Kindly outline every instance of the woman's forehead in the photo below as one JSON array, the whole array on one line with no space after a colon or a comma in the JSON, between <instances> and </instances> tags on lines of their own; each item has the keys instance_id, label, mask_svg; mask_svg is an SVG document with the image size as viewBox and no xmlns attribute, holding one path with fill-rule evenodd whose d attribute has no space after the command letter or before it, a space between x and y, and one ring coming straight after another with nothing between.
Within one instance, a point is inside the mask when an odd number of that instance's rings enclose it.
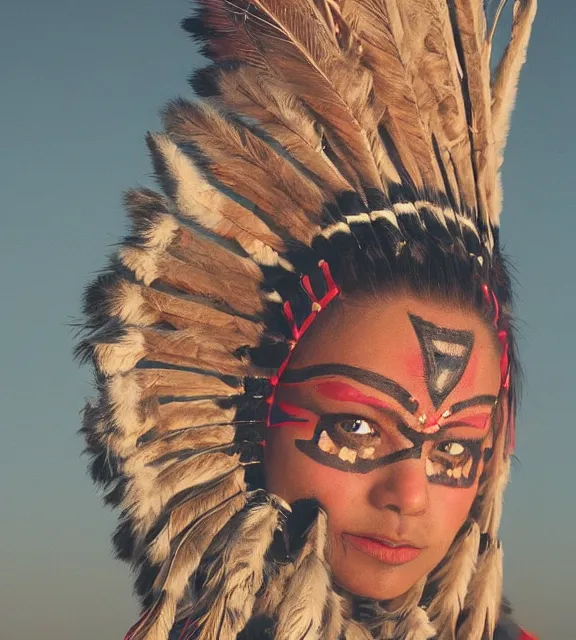
<instances>
[{"instance_id":1,"label":"woman's forehead","mask_svg":"<svg viewBox=\"0 0 576 640\"><path fill-rule=\"evenodd\" d=\"M391 379L407 390L423 405L436 409L447 401L456 402L475 395L490 394L497 395L500 385L499 357L490 331L474 312L405 296L396 299L355 306L348 302L332 312L318 318L313 329L296 348L288 369L331 363L361 368Z\"/></svg>"}]
</instances>

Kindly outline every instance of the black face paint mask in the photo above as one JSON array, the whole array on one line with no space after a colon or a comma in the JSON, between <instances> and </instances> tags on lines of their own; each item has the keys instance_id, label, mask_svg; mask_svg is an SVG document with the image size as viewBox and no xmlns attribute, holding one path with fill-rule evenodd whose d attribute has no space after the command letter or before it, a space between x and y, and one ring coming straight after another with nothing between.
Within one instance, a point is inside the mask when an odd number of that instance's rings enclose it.
<instances>
[{"instance_id":1,"label":"black face paint mask","mask_svg":"<svg viewBox=\"0 0 576 640\"><path fill-rule=\"evenodd\" d=\"M481 457L484 438L472 440L468 439L439 438L440 434L430 435L418 433L400 421L396 427L403 440L408 441L406 447L390 446L389 439L382 437L380 428L374 423L364 418L350 414L324 414L319 420L311 440L297 439L294 445L302 452L320 464L346 472L365 474L378 468L390 465L403 460L422 458L424 443L431 440L434 444L428 451L426 459L426 473L428 480L432 483L464 488L472 486L475 482ZM359 431L369 431L369 433L358 434Z\"/></svg>"},{"instance_id":2,"label":"black face paint mask","mask_svg":"<svg viewBox=\"0 0 576 640\"><path fill-rule=\"evenodd\" d=\"M426 448L426 476L431 483L464 488L472 486L476 479L482 454L485 437L478 439L467 439L443 438L441 431L433 434L423 433L412 428L395 416L383 417L390 422L385 431L379 423L355 414L327 413L321 415L310 440L297 439L294 445L302 452L320 464L346 472L364 474L385 466L407 459L418 459L422 457L425 442L432 442L431 446ZM287 372L282 381L287 384L303 382L312 378L333 375L341 375L384 392L393 397L410 413L415 415L419 405L408 392L395 382L377 374L346 365L325 364ZM272 423L301 423L307 421L273 405L271 412ZM497 398L485 395L455 404L447 410L446 415L476 404L494 404Z\"/></svg>"}]
</instances>

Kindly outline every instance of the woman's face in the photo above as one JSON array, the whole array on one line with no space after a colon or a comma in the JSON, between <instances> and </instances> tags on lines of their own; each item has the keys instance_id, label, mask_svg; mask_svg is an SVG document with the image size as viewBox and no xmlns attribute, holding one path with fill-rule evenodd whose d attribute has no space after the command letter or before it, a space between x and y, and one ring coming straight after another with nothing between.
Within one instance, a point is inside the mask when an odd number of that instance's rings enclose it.
<instances>
[{"instance_id":1,"label":"woman's face","mask_svg":"<svg viewBox=\"0 0 576 640\"><path fill-rule=\"evenodd\" d=\"M277 388L270 415L265 460L267 489L291 502L304 498L316 498L328 515L329 560L336 582L353 594L387 601L403 595L442 560L467 517L476 494L486 449L491 446L491 418L500 387L499 355L492 333L474 313L402 295L379 304L337 300L328 307L299 342Z\"/></svg>"}]
</instances>

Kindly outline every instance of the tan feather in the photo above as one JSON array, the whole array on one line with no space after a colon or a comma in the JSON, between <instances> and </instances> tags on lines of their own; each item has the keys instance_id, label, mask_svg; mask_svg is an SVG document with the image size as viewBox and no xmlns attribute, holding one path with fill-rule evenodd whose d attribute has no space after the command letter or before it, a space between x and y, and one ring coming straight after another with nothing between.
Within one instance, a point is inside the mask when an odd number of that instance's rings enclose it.
<instances>
[{"instance_id":1,"label":"tan feather","mask_svg":"<svg viewBox=\"0 0 576 640\"><path fill-rule=\"evenodd\" d=\"M281 565L274 565L270 567L266 587L258 597L254 609L254 615L262 615L270 618L274 618L286 591L286 586L293 575L295 570L293 562Z\"/></svg>"},{"instance_id":2,"label":"tan feather","mask_svg":"<svg viewBox=\"0 0 576 640\"><path fill-rule=\"evenodd\" d=\"M206 42L209 50L204 53L209 57L220 62L236 62L240 53L243 61L266 71L267 66L261 54L246 35L241 26L243 16L231 10L228 1L210 1L201 3L202 11L202 23L208 27L204 30L203 37L199 38L197 32L187 19L183 24L185 29L194 31L195 38ZM215 39L204 34L211 33L219 34Z\"/></svg>"},{"instance_id":3,"label":"tan feather","mask_svg":"<svg viewBox=\"0 0 576 640\"><path fill-rule=\"evenodd\" d=\"M388 640L392 638L411 638L411 640L425 640L435 636L436 631L430 621L426 612L419 606L426 583L426 577L419 581L411 588L394 608L390 608L389 604L385 602L373 601L368 606L369 617L366 625L379 640Z\"/></svg>"},{"instance_id":4,"label":"tan feather","mask_svg":"<svg viewBox=\"0 0 576 640\"><path fill-rule=\"evenodd\" d=\"M343 613L343 606L342 597L338 595L335 591L329 590L326 603L326 607L323 616L323 621L322 630L320 636L323 640L340 640L342 634L344 622Z\"/></svg>"},{"instance_id":5,"label":"tan feather","mask_svg":"<svg viewBox=\"0 0 576 640\"><path fill-rule=\"evenodd\" d=\"M137 544L142 542L168 502L180 492L217 479L236 469L240 463L238 454L230 455L226 453L208 451L171 464L162 469L151 466L131 465L128 459L125 464L126 485L124 498L121 506L132 516L132 528Z\"/></svg>"},{"instance_id":6,"label":"tan feather","mask_svg":"<svg viewBox=\"0 0 576 640\"><path fill-rule=\"evenodd\" d=\"M324 549L326 545L327 525L326 515L320 510L316 521L310 529L305 543L295 563L295 570L287 585L286 591L278 609L275 637L279 640L316 640L320 638L323 611L327 601L330 579L324 559Z\"/></svg>"},{"instance_id":7,"label":"tan feather","mask_svg":"<svg viewBox=\"0 0 576 640\"><path fill-rule=\"evenodd\" d=\"M182 101L171 104L165 111L165 125L168 132L177 144L194 144L206 157L211 174L228 188L258 206L269 220L292 236L309 243L323 212L323 194L317 186L296 169L294 165L246 128L239 126L207 104L194 104Z\"/></svg>"},{"instance_id":8,"label":"tan feather","mask_svg":"<svg viewBox=\"0 0 576 640\"><path fill-rule=\"evenodd\" d=\"M494 76L492 88L492 111L494 135L498 157L498 166L500 167L503 159L502 154L509 128L511 115L516 97L520 71L526 60L527 49L537 8L537 0L515 0L514 5L512 30L509 42L504 54L501 58Z\"/></svg>"},{"instance_id":9,"label":"tan feather","mask_svg":"<svg viewBox=\"0 0 576 640\"><path fill-rule=\"evenodd\" d=\"M126 194L125 203L132 218L136 225L136 232L145 238L147 247L158 249L167 249L175 256L183 260L187 259L210 272L225 268L249 281L261 281L261 271L253 261L241 256L209 237L193 231L186 225L179 224L183 221L174 217L169 203L163 198L153 192L133 191ZM204 212L198 209L198 196L209 186L190 162L167 137L163 136L148 140L157 144L152 144L152 150L166 151L162 157L168 168L173 168L175 175L171 174L169 178L180 185L180 196L189 196L190 191L196 194L197 199L192 202L182 197L178 201L185 206L183 216L194 219L198 216L190 215L189 208L193 209L197 215ZM204 207L211 205L210 217L218 216L218 211L214 211L214 204L224 205L204 193ZM256 224L255 216L244 209L245 214L249 216L256 232L266 230L265 224ZM234 211L238 209L230 199L221 197L225 202L225 208ZM274 246L277 246L279 239L270 233ZM192 177L198 178L197 183L187 181ZM187 184L183 186L178 180L184 178ZM139 229L143 222L145 223L144 232Z\"/></svg>"},{"instance_id":10,"label":"tan feather","mask_svg":"<svg viewBox=\"0 0 576 640\"><path fill-rule=\"evenodd\" d=\"M204 553L214 536L221 530L234 514L238 512L245 505L246 499L244 493L238 493L211 511L205 514L192 524L175 546L170 559L164 566L154 584L155 593L163 595L163 601L159 610L155 614L153 622L148 622L148 627L144 635L137 632L131 636L131 640L166 640L174 622L177 605L184 592L189 579L196 570Z\"/></svg>"},{"instance_id":11,"label":"tan feather","mask_svg":"<svg viewBox=\"0 0 576 640\"><path fill-rule=\"evenodd\" d=\"M466 607L469 612L457 633L457 640L482 640L485 636L492 637L498 619L502 596L502 549L499 541L494 541L479 559L477 570L471 583L466 602Z\"/></svg>"},{"instance_id":12,"label":"tan feather","mask_svg":"<svg viewBox=\"0 0 576 640\"><path fill-rule=\"evenodd\" d=\"M440 175L432 153L429 127L420 114L413 87L404 62L401 57L398 45L402 40L398 31L402 26L400 19L392 21L390 8L384 0L344 2L344 16L353 23L363 44L364 55L373 72L376 106L378 116L394 143L401 161L401 168L410 176L417 188L421 189L425 182L432 187L439 187Z\"/></svg>"},{"instance_id":13,"label":"tan feather","mask_svg":"<svg viewBox=\"0 0 576 640\"><path fill-rule=\"evenodd\" d=\"M149 285L160 279L169 285L186 292L204 296L237 307L239 311L249 313L260 308L259 291L261 272L252 260L241 257L179 224L175 217L169 212L167 202L149 193L145 208L142 202L145 194L133 192L125 198L128 209L137 226L136 231L144 242L142 246L125 246L119 253L119 258L144 284ZM226 279L219 279L214 287L214 278L224 270L228 274ZM130 197L136 197L136 204L130 201ZM243 302L242 297L248 298Z\"/></svg>"},{"instance_id":14,"label":"tan feather","mask_svg":"<svg viewBox=\"0 0 576 640\"><path fill-rule=\"evenodd\" d=\"M149 402L144 409L146 417L154 422L153 431L153 437L163 436L173 438L175 434L183 430L196 431L212 425L228 425L233 421L236 409L232 407L224 409L217 402L210 400L194 400L163 403Z\"/></svg>"},{"instance_id":15,"label":"tan feather","mask_svg":"<svg viewBox=\"0 0 576 640\"><path fill-rule=\"evenodd\" d=\"M236 432L235 426L229 425L210 426L199 426L169 433L165 436L140 445L131 458L131 464L141 465L161 464L163 460L172 456L183 455L184 452L195 450L201 451L208 448L229 444L233 442Z\"/></svg>"},{"instance_id":16,"label":"tan feather","mask_svg":"<svg viewBox=\"0 0 576 640\"><path fill-rule=\"evenodd\" d=\"M469 134L469 125L465 105L467 90L462 83L462 68L458 58L455 37L447 3L442 0L426 0L420 4L415 0L399 3L399 10L405 14L403 22L405 30L404 38L405 46L410 48L409 59L410 75L414 77L413 84L420 110L428 122L440 156L443 169L448 178L449 186L458 206L464 211L468 208L474 210L477 206L477 199L472 151Z\"/></svg>"},{"instance_id":17,"label":"tan feather","mask_svg":"<svg viewBox=\"0 0 576 640\"><path fill-rule=\"evenodd\" d=\"M113 419L114 428L110 430L107 439L107 447L119 458L128 458L137 448L139 439L153 431L157 434L172 430L215 423L219 424L229 422L234 418L235 408L224 409L211 400L196 400L162 403L158 401L162 394L162 388L153 389L154 393L149 396L149 390L143 390L139 383L141 379L152 380L152 385L159 378L166 380L166 370L150 369L136 369L128 374L113 377L108 380L106 411ZM207 385L196 387L196 393L209 392L225 392L231 388L220 382L216 387L210 376L201 376L206 379ZM202 377L198 374L189 374L192 382ZM195 389L190 385L186 391L193 395ZM171 388L169 392L174 393L177 389ZM188 379L183 374L179 379ZM169 376L168 379L175 379L177 376Z\"/></svg>"},{"instance_id":18,"label":"tan feather","mask_svg":"<svg viewBox=\"0 0 576 640\"><path fill-rule=\"evenodd\" d=\"M476 568L480 541L480 531L477 523L472 523L467 532L456 541L445 560L438 571L434 573L432 580L438 583L437 591L428 611L428 616L438 631L438 640L453 640L459 616L464 606L469 584Z\"/></svg>"},{"instance_id":19,"label":"tan feather","mask_svg":"<svg viewBox=\"0 0 576 640\"><path fill-rule=\"evenodd\" d=\"M234 240L255 260L264 264L273 263L275 253L284 251L284 244L281 238L275 233L254 213L224 194L207 180L193 163L167 135L159 135L149 136L149 144L152 154L157 154L169 175L173 185L173 196L180 215L189 218L223 238Z\"/></svg>"},{"instance_id":20,"label":"tan feather","mask_svg":"<svg viewBox=\"0 0 576 640\"><path fill-rule=\"evenodd\" d=\"M170 324L176 329L186 329L197 325L214 328L218 333L237 336L238 342L250 345L258 344L263 330L263 324L245 319L239 316L216 309L212 306L188 299L184 296L164 292L124 280L120 280L108 292L108 312L111 317L116 317L126 324L149 325L164 323Z\"/></svg>"},{"instance_id":21,"label":"tan feather","mask_svg":"<svg viewBox=\"0 0 576 640\"><path fill-rule=\"evenodd\" d=\"M203 612L198 624L200 631L197 640L210 640L217 638L224 640L235 640L237 635L244 627L251 616L257 594L263 583L265 559L266 553L271 544L279 522L279 507L271 501L261 505L248 507L246 511L239 514L229 525L230 531L228 535L222 536L217 545L212 551L214 562L208 571L201 598L198 603L198 610Z\"/></svg>"},{"instance_id":22,"label":"tan feather","mask_svg":"<svg viewBox=\"0 0 576 640\"><path fill-rule=\"evenodd\" d=\"M363 626L356 622L352 620L348 620L344 626L344 636L345 640L373 640L372 634L367 631Z\"/></svg>"},{"instance_id":23,"label":"tan feather","mask_svg":"<svg viewBox=\"0 0 576 640\"><path fill-rule=\"evenodd\" d=\"M176 494L170 502L170 510L165 524L153 537L149 535L147 539L147 554L151 562L155 564L163 562L169 555L171 541L179 536L181 532L203 515L237 493L246 490L244 479L244 468L239 466L220 478L208 483L193 487Z\"/></svg>"},{"instance_id":24,"label":"tan feather","mask_svg":"<svg viewBox=\"0 0 576 640\"><path fill-rule=\"evenodd\" d=\"M494 439L492 456L488 462L479 486L478 497L480 504L478 522L482 533L487 533L491 539L496 540L500 524L505 489L509 479L510 469L510 457L507 451L506 434L506 418L504 417L501 428L497 429Z\"/></svg>"},{"instance_id":25,"label":"tan feather","mask_svg":"<svg viewBox=\"0 0 576 640\"><path fill-rule=\"evenodd\" d=\"M180 223L171 212L169 203L161 196L151 191L129 191L125 196L124 201L130 215L135 224L135 232L148 248L169 251L180 258L190 257L193 263L212 270L224 266L235 274L240 274L249 280L259 280L261 276L260 271L253 262L236 254L207 237L195 232Z\"/></svg>"},{"instance_id":26,"label":"tan feather","mask_svg":"<svg viewBox=\"0 0 576 640\"><path fill-rule=\"evenodd\" d=\"M278 612L278 621L276 629L276 637L280 640L319 640L322 621L322 615L328 595L329 577L325 565L311 552L302 562L290 581Z\"/></svg>"},{"instance_id":27,"label":"tan feather","mask_svg":"<svg viewBox=\"0 0 576 640\"><path fill-rule=\"evenodd\" d=\"M281 144L285 150L324 183L328 191L336 194L352 189L349 183L337 170L325 154L322 147L322 130L311 114L285 86L282 82L251 67L244 66L232 71L220 71L217 82L220 93L216 104L233 109L237 112L255 119L260 127Z\"/></svg>"},{"instance_id":28,"label":"tan feather","mask_svg":"<svg viewBox=\"0 0 576 640\"><path fill-rule=\"evenodd\" d=\"M110 342L99 341L97 336L92 340L96 364L101 372L109 376L126 373L135 367L139 362L144 361L215 371L221 374L242 376L251 374L251 368L249 364L234 356L224 345L210 344L203 339L210 333L196 329L180 331L168 331L145 328L139 329L132 327L124 330L120 336Z\"/></svg>"},{"instance_id":29,"label":"tan feather","mask_svg":"<svg viewBox=\"0 0 576 640\"><path fill-rule=\"evenodd\" d=\"M458 2L452 6L462 53L461 64L465 74L465 80L470 108L470 133L478 196L478 206L479 214L484 221L494 223L490 213L495 210L496 184L496 160L492 125L490 79L490 49L486 35L486 20L482 0L474 0L470 2Z\"/></svg>"},{"instance_id":30,"label":"tan feather","mask_svg":"<svg viewBox=\"0 0 576 640\"><path fill-rule=\"evenodd\" d=\"M125 379L135 384L142 399L145 400L151 397L164 397L187 398L191 399L197 397L226 397L238 394L242 388L241 382L230 379L224 381L217 377L193 372L170 369L135 369L124 375Z\"/></svg>"},{"instance_id":31,"label":"tan feather","mask_svg":"<svg viewBox=\"0 0 576 640\"><path fill-rule=\"evenodd\" d=\"M526 60L526 54L533 22L536 14L537 0L515 0L514 5L512 31L509 43L496 71L492 87L492 115L497 161L497 170L501 168L504 156L504 149L510 126L510 120L517 94L518 82L521 69ZM494 223L498 225L502 204L502 191L500 175L498 173L494 209L492 216Z\"/></svg>"},{"instance_id":32,"label":"tan feather","mask_svg":"<svg viewBox=\"0 0 576 640\"><path fill-rule=\"evenodd\" d=\"M185 293L204 297L211 301L224 305L236 311L250 315L258 315L262 309L262 302L259 294L258 283L244 278L234 278L232 272L230 280L215 277L201 267L176 258L165 251L158 251L133 247L125 247L120 252L120 258L123 264L134 273L136 277L148 286L158 281Z\"/></svg>"},{"instance_id":33,"label":"tan feather","mask_svg":"<svg viewBox=\"0 0 576 640\"><path fill-rule=\"evenodd\" d=\"M382 182L365 129L371 83L370 72L360 64L358 47L347 47L345 54L341 51L336 37L324 20L314 3L306 0L296 0L288 5L280 0L259 0L253 2L234 0L233 5L237 11L245 13L244 27L249 36L265 54L268 65L281 75L289 90L321 118L327 140L340 162L345 178L362 193L362 185L382 188Z\"/></svg>"},{"instance_id":34,"label":"tan feather","mask_svg":"<svg viewBox=\"0 0 576 640\"><path fill-rule=\"evenodd\" d=\"M436 637L436 630L435 626L431 624L428 614L423 608L417 606L412 608L410 612L405 617L401 619L396 630L398 637L404 640L428 640Z\"/></svg>"}]
</instances>

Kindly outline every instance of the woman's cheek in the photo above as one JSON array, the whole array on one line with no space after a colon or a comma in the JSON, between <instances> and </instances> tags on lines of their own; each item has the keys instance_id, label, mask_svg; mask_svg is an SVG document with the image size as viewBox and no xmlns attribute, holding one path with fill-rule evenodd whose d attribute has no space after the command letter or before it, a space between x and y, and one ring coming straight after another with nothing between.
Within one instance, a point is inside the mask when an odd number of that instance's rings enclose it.
<instances>
[{"instance_id":1,"label":"woman's cheek","mask_svg":"<svg viewBox=\"0 0 576 640\"><path fill-rule=\"evenodd\" d=\"M438 485L430 485L430 507L432 518L445 533L445 539L450 543L462 526L468 517L471 508L477 493L477 485L475 484L468 488L457 488Z\"/></svg>"}]
</instances>

